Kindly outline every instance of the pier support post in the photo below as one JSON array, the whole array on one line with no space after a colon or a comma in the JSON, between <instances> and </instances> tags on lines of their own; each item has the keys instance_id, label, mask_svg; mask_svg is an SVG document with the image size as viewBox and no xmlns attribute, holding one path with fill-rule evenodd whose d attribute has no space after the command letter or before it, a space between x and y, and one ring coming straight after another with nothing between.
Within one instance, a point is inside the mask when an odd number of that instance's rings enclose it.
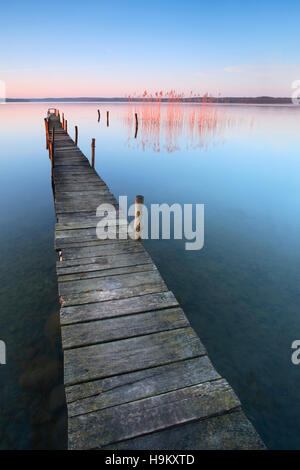
<instances>
[{"instance_id":1,"label":"pier support post","mask_svg":"<svg viewBox=\"0 0 300 470\"><path fill-rule=\"evenodd\" d=\"M137 240L137 241L141 240L141 236L142 228L141 223L143 215L144 198L145 197L141 195L137 195L135 199L135 213L134 230L135 240Z\"/></svg>"},{"instance_id":2,"label":"pier support post","mask_svg":"<svg viewBox=\"0 0 300 470\"><path fill-rule=\"evenodd\" d=\"M95 138L92 138L91 143L91 167L94 168L95 164Z\"/></svg>"},{"instance_id":3,"label":"pier support post","mask_svg":"<svg viewBox=\"0 0 300 470\"><path fill-rule=\"evenodd\" d=\"M138 128L138 117L136 112L135 114L135 138L137 138Z\"/></svg>"},{"instance_id":4,"label":"pier support post","mask_svg":"<svg viewBox=\"0 0 300 470\"><path fill-rule=\"evenodd\" d=\"M79 127L75 126L75 143L76 147L78 143L78 128Z\"/></svg>"}]
</instances>

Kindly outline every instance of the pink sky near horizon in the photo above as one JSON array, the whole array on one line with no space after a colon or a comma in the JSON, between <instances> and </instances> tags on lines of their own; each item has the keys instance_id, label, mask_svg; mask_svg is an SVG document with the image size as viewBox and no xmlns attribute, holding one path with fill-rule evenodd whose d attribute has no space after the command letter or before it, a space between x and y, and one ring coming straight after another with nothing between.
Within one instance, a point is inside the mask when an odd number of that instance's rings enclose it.
<instances>
[{"instance_id":1,"label":"pink sky near horizon","mask_svg":"<svg viewBox=\"0 0 300 470\"><path fill-rule=\"evenodd\" d=\"M38 69L0 70L0 79L6 84L6 98L88 97L122 97L135 94L141 95L145 89L151 93L162 90L167 91L173 89L188 96L191 91L202 96L206 93L216 96L265 96L290 97L292 92L291 87L292 82L300 77L300 72L293 67L291 69L269 68L264 69L246 68L231 66L222 69L204 72L195 72L186 77L181 74L172 78L163 74L159 77L154 73L150 76L140 71L133 75L130 71L118 69L101 73L97 70L82 72L74 78L72 70L63 71Z\"/></svg>"}]
</instances>

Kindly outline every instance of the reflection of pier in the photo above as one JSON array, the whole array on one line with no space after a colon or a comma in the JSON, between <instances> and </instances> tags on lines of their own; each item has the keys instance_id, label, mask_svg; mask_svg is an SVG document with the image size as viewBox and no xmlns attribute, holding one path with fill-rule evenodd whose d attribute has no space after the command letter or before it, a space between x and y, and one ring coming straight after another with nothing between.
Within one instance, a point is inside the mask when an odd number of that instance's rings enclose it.
<instances>
[{"instance_id":1,"label":"reflection of pier","mask_svg":"<svg viewBox=\"0 0 300 470\"><path fill-rule=\"evenodd\" d=\"M96 208L102 203L111 203L119 210L117 202L105 183L90 165L87 159L62 127L57 110L45 121L52 162L53 186L57 221L55 233L55 247L59 255L57 266L58 287L61 305L60 317L64 355L64 374L68 413L68 427L69 449L250 449L263 447L259 437L243 413L238 399L230 386L214 369L200 340L192 328L174 296L167 287L141 242L132 240L98 240L95 227L101 217L96 217ZM124 218L118 221L119 225L128 223Z\"/></svg>"}]
</instances>

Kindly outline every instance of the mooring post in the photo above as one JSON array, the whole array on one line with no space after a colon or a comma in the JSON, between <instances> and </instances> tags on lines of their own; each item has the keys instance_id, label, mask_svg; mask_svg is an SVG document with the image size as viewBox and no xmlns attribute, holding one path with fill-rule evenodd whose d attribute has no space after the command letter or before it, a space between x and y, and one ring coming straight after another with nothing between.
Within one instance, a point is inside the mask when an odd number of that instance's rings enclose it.
<instances>
[{"instance_id":1,"label":"mooring post","mask_svg":"<svg viewBox=\"0 0 300 470\"><path fill-rule=\"evenodd\" d=\"M100 120L100 110L98 108L98 123Z\"/></svg>"},{"instance_id":2,"label":"mooring post","mask_svg":"<svg viewBox=\"0 0 300 470\"><path fill-rule=\"evenodd\" d=\"M49 123L47 118L44 118L45 125L46 139L46 149L50 148L49 147Z\"/></svg>"},{"instance_id":3,"label":"mooring post","mask_svg":"<svg viewBox=\"0 0 300 470\"><path fill-rule=\"evenodd\" d=\"M107 128L109 125L109 111L107 111Z\"/></svg>"},{"instance_id":4,"label":"mooring post","mask_svg":"<svg viewBox=\"0 0 300 470\"><path fill-rule=\"evenodd\" d=\"M67 132L67 120L65 120L64 125L64 130L66 134Z\"/></svg>"},{"instance_id":5,"label":"mooring post","mask_svg":"<svg viewBox=\"0 0 300 470\"><path fill-rule=\"evenodd\" d=\"M138 117L136 112L135 114L135 138L137 137L138 129Z\"/></svg>"},{"instance_id":6,"label":"mooring post","mask_svg":"<svg viewBox=\"0 0 300 470\"><path fill-rule=\"evenodd\" d=\"M140 195L137 195L135 199L135 211L134 230L135 240L139 241L140 239L141 241L141 232L142 232L141 228L141 223L143 215L144 196Z\"/></svg>"},{"instance_id":7,"label":"mooring post","mask_svg":"<svg viewBox=\"0 0 300 470\"><path fill-rule=\"evenodd\" d=\"M92 138L91 143L91 164L92 168L94 168L95 162L95 138Z\"/></svg>"},{"instance_id":8,"label":"mooring post","mask_svg":"<svg viewBox=\"0 0 300 470\"><path fill-rule=\"evenodd\" d=\"M78 128L79 127L75 126L75 144L77 147L78 139Z\"/></svg>"}]
</instances>

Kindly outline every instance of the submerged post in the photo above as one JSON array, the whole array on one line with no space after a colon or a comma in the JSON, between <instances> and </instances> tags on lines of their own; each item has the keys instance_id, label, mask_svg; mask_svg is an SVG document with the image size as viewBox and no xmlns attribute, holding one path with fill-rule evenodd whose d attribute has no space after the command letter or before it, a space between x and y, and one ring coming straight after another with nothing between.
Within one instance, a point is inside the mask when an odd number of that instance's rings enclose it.
<instances>
[{"instance_id":1,"label":"submerged post","mask_svg":"<svg viewBox=\"0 0 300 470\"><path fill-rule=\"evenodd\" d=\"M107 128L109 125L109 111L107 111Z\"/></svg>"},{"instance_id":2,"label":"submerged post","mask_svg":"<svg viewBox=\"0 0 300 470\"><path fill-rule=\"evenodd\" d=\"M135 138L137 137L138 129L138 117L136 112L135 114Z\"/></svg>"},{"instance_id":3,"label":"submerged post","mask_svg":"<svg viewBox=\"0 0 300 470\"><path fill-rule=\"evenodd\" d=\"M94 168L95 162L95 138L92 138L91 143L91 164L92 168Z\"/></svg>"},{"instance_id":4,"label":"submerged post","mask_svg":"<svg viewBox=\"0 0 300 470\"><path fill-rule=\"evenodd\" d=\"M78 139L78 128L79 127L75 126L75 144L77 147Z\"/></svg>"},{"instance_id":5,"label":"submerged post","mask_svg":"<svg viewBox=\"0 0 300 470\"><path fill-rule=\"evenodd\" d=\"M135 201L135 215L134 228L135 240L139 241L140 239L141 241L141 223L143 215L144 196L141 195L137 195Z\"/></svg>"},{"instance_id":6,"label":"submerged post","mask_svg":"<svg viewBox=\"0 0 300 470\"><path fill-rule=\"evenodd\" d=\"M98 108L98 123L100 120L100 110Z\"/></svg>"}]
</instances>

